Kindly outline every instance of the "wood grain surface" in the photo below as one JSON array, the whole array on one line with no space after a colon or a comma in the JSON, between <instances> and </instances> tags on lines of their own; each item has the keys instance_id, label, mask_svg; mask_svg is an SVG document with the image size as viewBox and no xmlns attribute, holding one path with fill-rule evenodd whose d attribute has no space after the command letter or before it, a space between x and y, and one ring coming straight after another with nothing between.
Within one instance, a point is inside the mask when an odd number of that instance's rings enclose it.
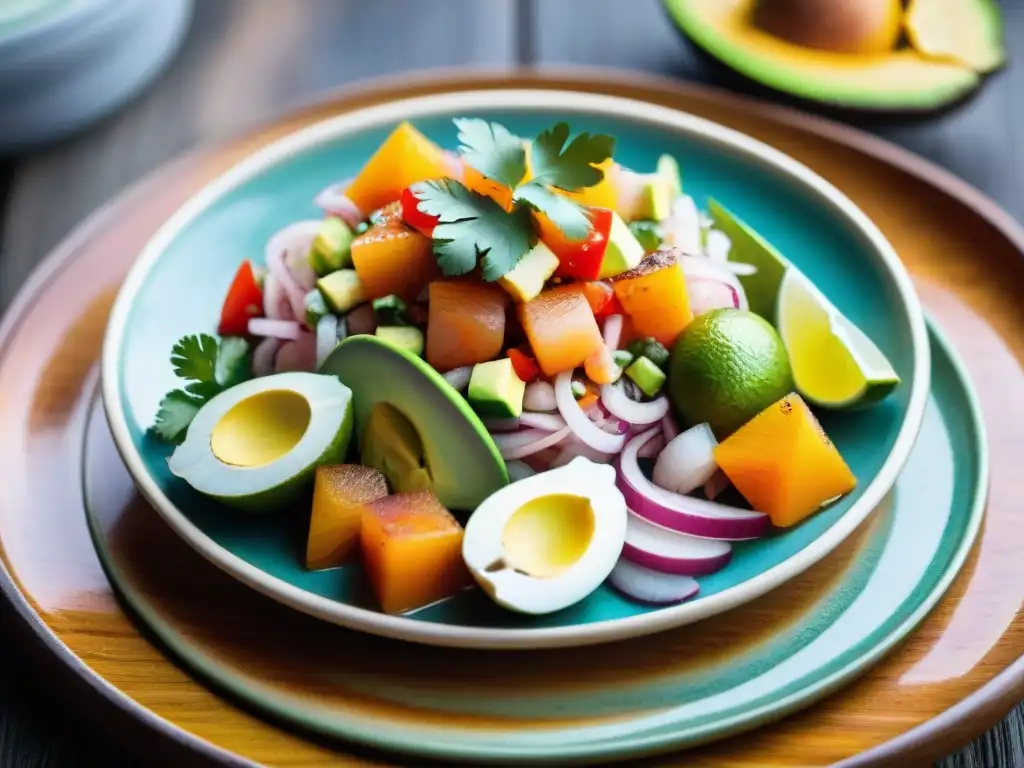
<instances>
[{"instance_id":1,"label":"wood grain surface","mask_svg":"<svg viewBox=\"0 0 1024 768\"><path fill-rule=\"evenodd\" d=\"M0 308L5 307L34 265L83 217L127 184L182 150L255 125L322 90L366 76L433 66L481 64L499 68L517 62L594 63L621 66L704 81L715 75L679 41L656 0L560 0L553 2L437 0L427 12L401 0L322 2L315 0L219 0L199 3L194 28L178 61L154 88L122 112L72 141L18 160L8 167L0 253ZM1016 217L1024 216L1023 158L1013 148L1023 109L1011 93L1019 90L1019 73L1012 69L998 76L967 108L932 120L909 123L875 120L866 126L931 158L992 195ZM125 763L127 755L80 721L81 711L69 711L40 683L37 667L29 664L23 651L6 647L4 665L0 671L0 765L97 765ZM1020 714L948 762L952 765L993 766L1024 764ZM1024 51L1024 5L1003 3L1010 55ZM972 285L980 281L978 263L967 259L951 273L950 282ZM4 200L5 173L0 168L0 200ZM1020 324L1010 313L1002 325Z\"/></svg>"}]
</instances>

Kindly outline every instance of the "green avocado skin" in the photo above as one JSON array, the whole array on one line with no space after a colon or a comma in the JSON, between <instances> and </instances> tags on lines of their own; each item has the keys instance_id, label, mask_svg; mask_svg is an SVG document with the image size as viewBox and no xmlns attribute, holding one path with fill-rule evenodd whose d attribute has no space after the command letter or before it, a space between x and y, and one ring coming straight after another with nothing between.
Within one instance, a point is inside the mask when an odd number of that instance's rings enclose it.
<instances>
[{"instance_id":1,"label":"green avocado skin","mask_svg":"<svg viewBox=\"0 0 1024 768\"><path fill-rule=\"evenodd\" d=\"M275 487L240 496L211 496L226 505L244 512L258 514L267 514L281 511L300 499L312 486L316 468L321 465L344 464L353 431L353 408L348 407L341 428L332 443L303 471Z\"/></svg>"}]
</instances>

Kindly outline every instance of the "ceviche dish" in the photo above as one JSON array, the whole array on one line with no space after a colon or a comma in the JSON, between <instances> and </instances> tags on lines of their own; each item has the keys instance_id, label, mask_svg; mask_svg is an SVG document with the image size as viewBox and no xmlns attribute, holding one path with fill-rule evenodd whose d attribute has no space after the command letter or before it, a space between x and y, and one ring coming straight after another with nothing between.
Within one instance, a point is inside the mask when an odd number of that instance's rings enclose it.
<instances>
[{"instance_id":1,"label":"ceviche dish","mask_svg":"<svg viewBox=\"0 0 1024 768\"><path fill-rule=\"evenodd\" d=\"M606 582L629 599L652 605L676 604L698 595L700 577L728 567L734 542L780 533L852 491L858 481L817 420L822 410L853 411L881 402L901 383L883 352L780 252L717 200L695 201L684 185L685 159L663 155L653 168L627 168L615 160L613 136L574 131L562 122L534 136L517 136L498 123L469 117L455 120L460 145L443 149L408 123L399 124L354 177L310 195L324 215L284 227L266 242L265 252L239 264L218 314L211 308L207 331L179 339L169 357L182 386L163 397L150 433L174 447L167 464L179 479L230 508L240 527L255 514L298 514L309 526L304 557L307 569L363 568L381 610L392 615L413 611L477 587L499 605L524 614L549 614L583 600Z\"/></svg>"}]
</instances>

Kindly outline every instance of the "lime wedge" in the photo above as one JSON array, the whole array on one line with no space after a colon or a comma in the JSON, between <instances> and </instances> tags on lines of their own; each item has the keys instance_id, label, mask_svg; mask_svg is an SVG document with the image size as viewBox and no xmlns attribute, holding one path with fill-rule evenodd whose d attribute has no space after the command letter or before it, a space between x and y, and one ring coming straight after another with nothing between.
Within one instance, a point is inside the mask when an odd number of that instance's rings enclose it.
<instances>
[{"instance_id":1,"label":"lime wedge","mask_svg":"<svg viewBox=\"0 0 1024 768\"><path fill-rule=\"evenodd\" d=\"M838 310L811 281L756 232L715 201L710 201L709 208L715 226L726 234L732 243L728 260L750 264L758 270L753 274L740 276L740 280L748 297L751 310L774 323L787 350L797 390L810 402L825 408L842 409L868 406L882 400L898 386L900 380L887 358L864 332Z\"/></svg>"}]
</instances>

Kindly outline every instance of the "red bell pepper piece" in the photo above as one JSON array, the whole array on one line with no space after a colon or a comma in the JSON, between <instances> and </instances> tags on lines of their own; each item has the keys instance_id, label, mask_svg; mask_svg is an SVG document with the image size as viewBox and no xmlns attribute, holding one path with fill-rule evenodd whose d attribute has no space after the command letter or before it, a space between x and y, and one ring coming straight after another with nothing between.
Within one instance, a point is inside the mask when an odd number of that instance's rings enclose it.
<instances>
[{"instance_id":1,"label":"red bell pepper piece","mask_svg":"<svg viewBox=\"0 0 1024 768\"><path fill-rule=\"evenodd\" d=\"M558 277L586 280L598 280L608 241L613 218L612 210L600 208L590 208L591 229L586 238L576 241L568 240L555 226L543 226L542 231L543 240L559 259L560 265L554 275Z\"/></svg>"},{"instance_id":2,"label":"red bell pepper piece","mask_svg":"<svg viewBox=\"0 0 1024 768\"><path fill-rule=\"evenodd\" d=\"M248 259L240 265L231 285L222 308L221 317L217 332L222 336L243 335L248 334L248 323L251 318L263 316L263 292L256 279L252 264Z\"/></svg>"},{"instance_id":3,"label":"red bell pepper piece","mask_svg":"<svg viewBox=\"0 0 1024 768\"><path fill-rule=\"evenodd\" d=\"M429 238L433 232L439 221L439 217L421 212L418 207L419 201L411 187L407 187L402 191L400 199L402 218L407 225L417 230Z\"/></svg>"},{"instance_id":4,"label":"red bell pepper piece","mask_svg":"<svg viewBox=\"0 0 1024 768\"><path fill-rule=\"evenodd\" d=\"M521 351L515 348L510 348L507 353L508 358L511 360L513 368L517 376L523 381L528 383L536 379L540 374L540 368L535 360Z\"/></svg>"}]
</instances>

